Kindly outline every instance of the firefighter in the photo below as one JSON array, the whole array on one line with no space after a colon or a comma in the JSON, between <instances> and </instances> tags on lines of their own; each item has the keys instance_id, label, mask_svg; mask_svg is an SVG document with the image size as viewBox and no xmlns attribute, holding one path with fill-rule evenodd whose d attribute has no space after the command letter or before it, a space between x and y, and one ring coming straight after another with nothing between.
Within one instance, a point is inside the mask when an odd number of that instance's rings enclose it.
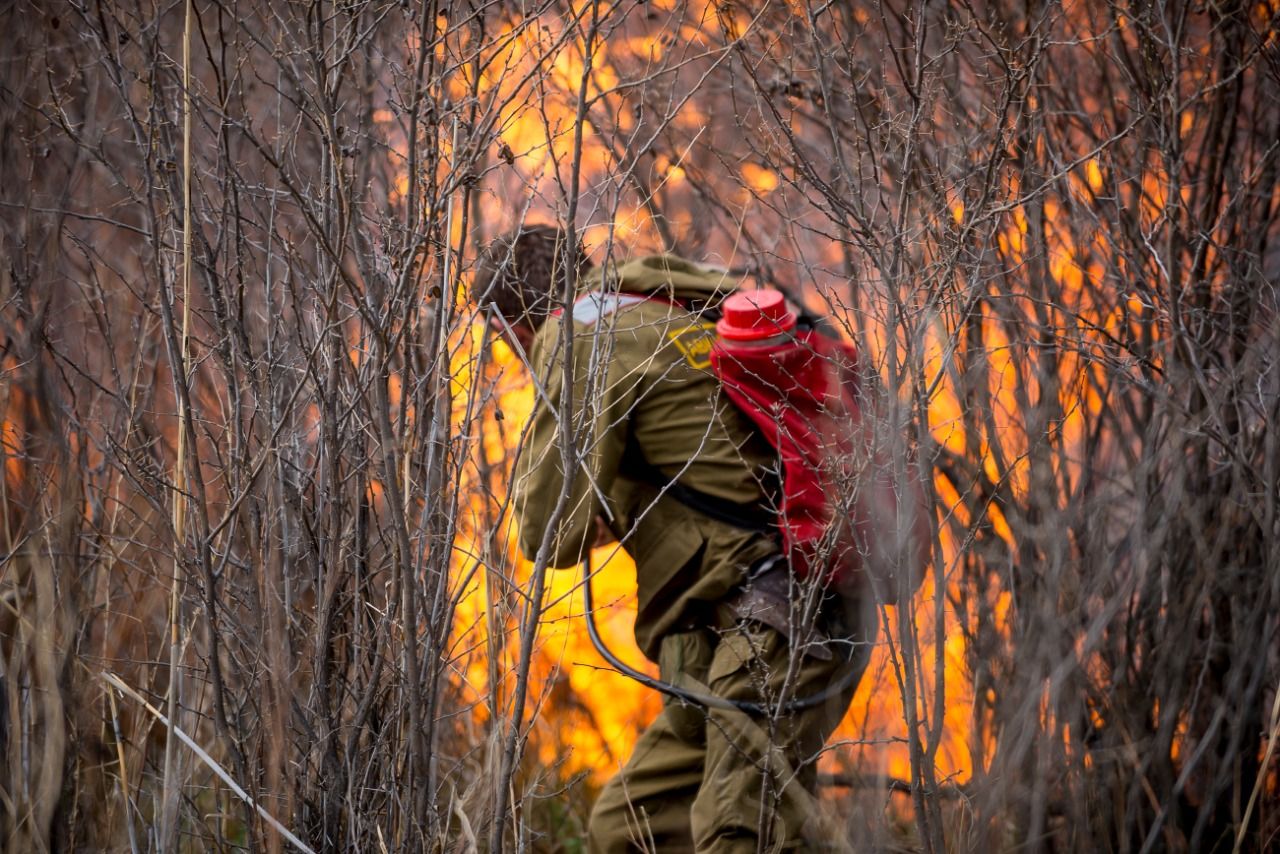
<instances>
[{"instance_id":1,"label":"firefighter","mask_svg":"<svg viewBox=\"0 0 1280 854\"><path fill-rule=\"evenodd\" d=\"M481 255L474 284L477 299L510 343L525 350L540 390L512 491L523 554L533 560L549 528L550 566L576 567L593 547L617 538L636 564L638 600L634 637L668 683L723 698L762 704L769 712L714 708L665 697L663 711L640 737L630 758L602 791L590 815L588 838L590 852L665 851L845 850L815 809L816 760L851 700L865 658L853 645L865 645L869 621L857 602L796 582L766 526L751 523L767 512L777 469L776 454L725 396L707 366L715 329L710 313L737 286L733 278L672 256L644 257L604 269L592 268L579 247L555 227L531 225L494 242ZM786 700L818 693L843 679L844 690L811 708L788 712ZM566 275L577 283L571 319L556 316ZM565 388L563 321L572 323L571 386ZM569 429L575 461L566 473L561 450L560 430Z\"/></svg>"}]
</instances>

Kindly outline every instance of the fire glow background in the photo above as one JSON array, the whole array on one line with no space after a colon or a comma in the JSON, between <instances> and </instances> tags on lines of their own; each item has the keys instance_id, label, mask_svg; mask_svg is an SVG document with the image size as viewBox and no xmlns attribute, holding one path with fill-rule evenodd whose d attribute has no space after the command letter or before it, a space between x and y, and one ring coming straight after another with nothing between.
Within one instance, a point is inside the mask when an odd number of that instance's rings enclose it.
<instances>
[{"instance_id":1,"label":"fire glow background","mask_svg":"<svg viewBox=\"0 0 1280 854\"><path fill-rule=\"evenodd\" d=\"M1207 4L758 2L195 3L190 39L191 163L183 162L183 9L104 0L5 7L0 299L3 490L4 831L11 848L280 847L280 836L103 673L111 673L169 714L269 813L316 848L575 848L593 791L623 760L659 698L605 669L584 638L577 572L544 574L514 554L503 501L533 392L511 351L485 342L466 289L477 246L521 221L572 220L596 260L665 249L774 282L834 316L880 378L898 431L932 468L938 531L932 573L908 614L894 613L824 770L828 811L859 845L914 849L1192 850L1266 846L1278 829L1274 758L1280 593L1278 510L1280 61L1276 2ZM632 660L629 560L605 549L596 594L607 639ZM183 282L183 187L190 184L193 266Z\"/></svg>"}]
</instances>

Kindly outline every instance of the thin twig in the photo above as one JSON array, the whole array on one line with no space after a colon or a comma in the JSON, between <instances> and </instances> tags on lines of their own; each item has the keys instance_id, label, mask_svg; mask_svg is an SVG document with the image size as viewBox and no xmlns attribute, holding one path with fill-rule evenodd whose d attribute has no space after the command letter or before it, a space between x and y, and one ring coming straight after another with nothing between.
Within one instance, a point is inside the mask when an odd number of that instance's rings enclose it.
<instances>
[{"instance_id":1,"label":"thin twig","mask_svg":"<svg viewBox=\"0 0 1280 854\"><path fill-rule=\"evenodd\" d=\"M104 672L101 677L111 686L132 698L139 703L166 728L168 733L188 746L203 763L208 767L239 797L252 808L277 832L300 851L310 854L316 854L313 850L290 831L247 793L216 760L179 727L170 723L169 719L136 691L113 673Z\"/></svg>"}]
</instances>

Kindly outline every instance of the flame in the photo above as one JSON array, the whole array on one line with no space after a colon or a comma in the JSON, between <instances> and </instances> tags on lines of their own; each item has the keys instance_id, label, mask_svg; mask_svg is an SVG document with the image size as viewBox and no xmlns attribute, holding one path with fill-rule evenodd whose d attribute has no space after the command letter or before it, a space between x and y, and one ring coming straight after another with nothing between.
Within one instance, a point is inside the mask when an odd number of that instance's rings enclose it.
<instances>
[{"instance_id":1,"label":"flame","mask_svg":"<svg viewBox=\"0 0 1280 854\"><path fill-rule=\"evenodd\" d=\"M741 168L741 173L748 187L759 195L766 195L777 189L779 182L778 175L774 172L751 162L745 162Z\"/></svg>"},{"instance_id":2,"label":"flame","mask_svg":"<svg viewBox=\"0 0 1280 854\"><path fill-rule=\"evenodd\" d=\"M661 702L657 695L607 670L585 634L578 572L554 572L548 577L547 606L535 664L544 711L534 748L543 763L560 762L566 772L587 771L597 783L611 776ZM456 94L469 96L471 86L498 108L502 157L520 175L522 190L540 186L569 154L586 49L580 33L567 36L563 23L508 23L479 80L459 79ZM956 348L970 346L939 318L926 335L925 372L933 390L926 414L931 438L947 451L979 459L987 477L1023 498L1030 488L1029 436L1020 395L1043 388L998 316L988 313L978 319L987 394L995 404L989 418L974 419L955 371ZM1058 334L1079 334L1087 344L1152 310L1135 295L1107 305L1093 303L1108 269L1124 269L1125 259L1112 257L1101 233L1077 244L1067 205L1091 202L1116 180L1096 155L1067 176L1067 197L1046 196L1038 210L1015 205L996 237L996 247L1011 269L1043 259L1059 307L1048 311ZM527 582L531 566L514 557L515 532L509 519L495 532L495 512L507 489L501 478L480 485L477 473L469 483L455 548L459 595L455 648L471 650L459 667L459 680L482 718L491 713L484 699L508 696L514 607L508 585ZM931 575L908 612L888 609L885 636L897 637L899 620L910 619L922 644L921 660L943 659L943 684L932 685L932 668L926 668L920 712L930 714L936 697L946 697L936 773L957 783L970 779L976 762L992 757L996 745L990 708L976 721L962 622L975 618L954 608L961 545L945 523L939 533L942 589ZM889 644L878 645L838 737L854 742L841 760L903 779L911 778L902 703ZM494 342L488 366L476 371L478 336L454 355L455 401L464 400L486 382L498 389L493 406L479 417L480 454L488 468L504 472L533 404L532 392L512 351ZM616 37L598 45L585 89L593 104L608 104L611 90L628 77L616 65L629 59L642 69L672 54L675 37L688 46L711 45L723 26L746 33L753 21L707 4L700 14L641 35ZM1062 357L1052 384L1060 417L1046 428L1049 439L1068 451L1052 460L1056 476L1077 477L1088 417L1101 411L1095 365L1084 352ZM643 662L630 632L634 603L634 566L624 552L614 549L596 552L598 620L608 643L633 663ZM1164 214L1169 183L1156 162L1137 178L1118 185L1122 201L1139 205L1148 224ZM653 210L624 196L610 218L619 238L633 246L653 244ZM654 150L650 185L673 193L689 187L683 154ZM614 165L613 154L596 133L590 112L583 130L584 175L588 182ZM744 192L763 197L780 189L780 173L746 159L737 175ZM691 99L670 118L670 127L693 136L715 121L704 104ZM1009 636L1013 596L997 584L987 593L997 635ZM953 484L940 476L935 483L943 514L954 514L966 526L975 522ZM1013 525L999 502L983 508L992 533L1012 549L1017 545ZM957 225L965 224L965 200L958 190L946 196L944 213ZM486 196L484 217L499 229L511 225L509 215ZM823 261L834 266L846 262L835 241L816 247ZM521 88L529 70L539 63L550 72L538 86ZM633 128L636 120L627 109L612 110L616 127ZM1015 199L1020 191L1017 175L1006 174L1002 192ZM884 352L883 332L872 324L867 331L874 350ZM676 207L663 212L670 223L688 222L689 212ZM1063 733L1072 750L1085 750L1077 734ZM668 0L650 5L661 12L677 7ZM479 556L491 565L470 573ZM938 627L943 639L940 650L932 645ZM407 192L407 181L397 180L396 193ZM378 111L374 121L389 121L388 111Z\"/></svg>"},{"instance_id":3,"label":"flame","mask_svg":"<svg viewBox=\"0 0 1280 854\"><path fill-rule=\"evenodd\" d=\"M492 342L488 364L479 364L484 334L477 328L460 335L451 351L455 428L479 438L476 464L464 479L454 563L458 603L453 642L460 653L455 677L482 722L510 696L519 587L527 583L532 566L516 556L514 524L496 516L506 494L505 472L533 404L533 392L515 355L502 342ZM550 572L534 670L539 708L533 749L541 762L603 782L628 755L639 733L661 706L658 695L608 670L589 642L583 622L579 572ZM497 105L496 148L525 191L553 178L572 150L578 93L585 83L587 46L561 22L507 22L476 81L469 66L454 80L454 95ZM941 448L965 456L976 454L989 478L1023 497L1031 486L1021 390L1039 387L1029 365L1019 363L1000 318L987 314L979 319L987 388L995 406L989 419L973 423L954 372L953 331L938 319L927 335L925 359L933 394L927 405L928 431ZM920 714L931 714L936 697L946 697L936 774L959 783L970 778L976 761L995 752L991 718L976 720L964 635L957 626L974 615L955 612L950 567L957 565L961 547L945 524L939 533L942 589L931 575L908 611L887 608L884 637L897 638L899 620L911 619L926 663L941 655L943 684L932 685L932 666L924 675ZM901 698L889 643L880 643L837 736L854 744L827 762L851 762L863 769L909 780L911 773ZM1048 272L1066 310L1105 331L1149 310L1134 296L1113 306L1093 305L1089 293L1121 259L1110 258L1103 234L1086 245L1075 245L1062 199L1047 197L1040 212ZM612 89L627 78L616 64L630 60L643 69L671 55L676 38L688 46L711 45L722 27L749 32L752 20L706 3L700 13L649 33L597 43L584 90L593 104L607 103ZM597 620L608 644L634 665L644 663L632 636L635 564L617 547L595 552ZM1063 417L1049 428L1054 440L1069 448L1082 445L1087 416L1101 407L1086 357L1069 356L1061 361L1056 393ZM1032 211L1014 207L997 237L997 248L1014 267L1032 260ZM610 217L618 237L633 246L653 244L653 209L624 197ZM1121 194L1135 195L1149 221L1163 215L1168 183L1155 163L1139 179L1121 185ZM674 151L653 151L651 186L674 193L688 188L685 155ZM589 182L614 166L614 155L596 132L590 111L583 129L583 178ZM1073 193L1086 201L1103 192L1109 177L1104 163L1094 156L1067 177ZM762 198L780 189L781 175L757 162L744 160L737 175L744 193ZM670 118L671 128L696 136L715 121L704 103L690 100ZM966 526L975 521L953 485L940 476L935 483L944 514L956 514ZM995 587L988 595L997 633L1008 635L1012 606L1011 592ZM984 510L994 536L1015 548L1014 529L998 502ZM484 218L498 229L513 224L496 200L483 195ZM957 226L965 223L965 201L958 190L947 195L945 211ZM399 170L388 193L394 203L409 191L409 176ZM838 243L820 245L822 260L835 266L845 261ZM482 413L471 412L470 401L492 388L492 402ZM397 408L404 393L399 376L391 377L387 392ZM619 108L612 119L620 129L635 128L636 118ZM663 213L671 223L689 222L689 212L677 206ZM373 111L374 123L393 123L390 106ZM884 352L883 332L871 324L872 349ZM933 647L941 595L942 648ZM1005 176L1005 191L1016 198L1019 180ZM668 0L650 5L661 13L673 11L677 4ZM352 341L353 364L364 358L360 342ZM461 240L460 221L454 219L453 242ZM1067 315L1058 311L1051 322L1065 324ZM528 74L537 66L549 74Z\"/></svg>"},{"instance_id":4,"label":"flame","mask_svg":"<svg viewBox=\"0 0 1280 854\"><path fill-rule=\"evenodd\" d=\"M683 167L672 161L667 155L660 155L655 162L655 168L663 184L669 186L678 186L685 181L686 173Z\"/></svg>"},{"instance_id":5,"label":"flame","mask_svg":"<svg viewBox=\"0 0 1280 854\"><path fill-rule=\"evenodd\" d=\"M661 707L659 695L611 671L591 645L582 618L580 575L575 571L550 572L535 672L539 675L547 709L539 722L545 736L534 744L541 763L559 763L565 772L587 772L596 783L604 783L628 755L639 733ZM888 643L877 645L847 717L834 736L852 743L845 756L825 759L827 766L853 760L862 770L910 780L910 756L903 739L905 717ZM935 687L926 676L926 697L935 697L940 687L947 698L943 715L945 736L938 752L936 773L958 783L969 778L972 765L972 688L966 676L964 635L950 626L959 617L947 606L944 656L944 685ZM504 649L489 632L509 628L494 614L501 604L489 600L479 575L470 580L459 605L455 647L476 650L462 669L462 681L484 718L488 713L480 701L492 692L503 693L507 676L497 676L502 684L493 684L494 674L509 674L513 662L505 658L497 666L480 651ZM631 633L635 603L635 566L626 553L616 546L595 550L597 621L606 643L625 659L639 666L644 661ZM502 412L502 424L521 425L531 415L534 392L514 354L502 343L493 344L490 373L499 388L494 412ZM455 547L459 577L465 572L465 564L484 551L480 541L486 501L473 499L466 512L470 520ZM927 641L933 634L937 593L930 578L917 598L910 617L924 643L922 660L931 662L934 651ZM484 453L491 464L499 467L514 449L521 432L515 427L504 431L484 430ZM523 583L532 568L526 560L511 560L505 569ZM889 607L887 633L896 639L901 612ZM503 546L514 554L515 531L509 523L502 533ZM455 365L455 376L465 376L470 384L484 377ZM944 551L953 559L958 546L944 530ZM924 716L931 709L931 698L917 711ZM501 493L488 500L501 501Z\"/></svg>"},{"instance_id":6,"label":"flame","mask_svg":"<svg viewBox=\"0 0 1280 854\"><path fill-rule=\"evenodd\" d=\"M926 331L924 371L932 392L924 415L929 436L943 450L980 461L983 473L1021 498L1032 488L1028 450L1045 437L1064 450L1052 457L1053 476L1078 479L1088 423L1103 408L1101 367L1089 352L1159 310L1138 293L1108 292L1106 275L1139 278L1131 260L1113 256L1104 233L1086 237L1072 231L1071 204L1092 203L1104 192L1141 211L1141 225L1154 231L1191 189L1173 197L1169 176L1155 157L1136 174L1121 177L1096 155L1065 176L1062 195L1044 194L1041 210L1015 206L997 235L997 249L1010 268L1043 262L1051 291L1045 321L1054 335L1080 341L1079 351L1061 354L1053 376L1037 377L999 318L989 313L977 318L982 354L950 349L969 347L941 317ZM502 515L510 461L533 406L533 389L513 351L496 341L482 359L485 333L478 324L458 330L448 342L453 434L473 457L461 476L451 593L458 602L451 637L452 678L481 724L507 711L516 656L515 628L532 567L516 554L514 524ZM580 89L591 104L584 131L583 178L589 184L618 163L595 128L619 83L629 79L618 66L629 57L641 67L676 54L675 38L702 51L714 48L720 24L737 35L751 31L753 19L706 4L677 28L667 21L661 34L597 42L589 76L581 34L567 37L564 23L537 20L506 24L494 48L486 50L478 81L467 63L450 83L452 96L497 106L498 172L533 197L553 183L572 149ZM943 662L941 685L926 665L917 715L930 717L945 696L936 774L955 783L967 781L997 747L991 702L977 715L963 624L975 617L957 609L958 566L964 546L943 522L934 570L909 608L886 610L887 623L837 738L848 743L822 760L903 779L913 777L905 736L905 714L890 643L908 620L921 642L920 660ZM660 695L610 671L586 637L579 572L571 570L549 574L535 662L533 753L541 763L603 783L629 754L640 731L660 710ZM594 552L597 622L609 646L637 666L646 666L634 641L635 565L623 550L611 546ZM9 377L20 366L7 354L0 365L0 455L5 489L16 490L28 476L24 454L31 402ZM1018 545L1014 525L999 502L974 510L950 480L938 476L939 521L953 514L966 527L984 512L995 536L1012 549ZM394 107L378 104L368 115L401 158L390 166L385 194L391 205L404 204L415 178L406 168L408 144ZM691 145L651 153L655 191L689 192L698 159L686 161ZM622 239L641 246L655 233L654 211L643 203L622 201L611 218ZM982 362L984 392L995 404L987 419L975 418L956 368L956 351ZM756 162L740 161L739 174L726 179L759 198L779 191L783 174ZM996 637L1010 638L1014 596L994 579L987 600ZM695 137L717 121L707 105L690 101L670 118L669 127ZM392 412L413 425L418 416L403 374L393 371L385 379ZM357 372L369 370L368 338L357 320L341 328L350 365ZM1039 436L1028 436L1025 408L1052 402L1061 413ZM1074 650L1088 679L1104 685L1113 677L1079 637ZM310 401L297 417L303 443L318 442L322 411ZM1064 723L1057 732L1067 753L1093 765L1086 740ZM487 226L509 227L511 220L493 192L478 199ZM382 513L389 488L381 471L365 485L367 501ZM965 224L965 198L946 196L935 218ZM1170 755L1176 763L1188 750L1189 717L1180 711ZM828 240L810 255L834 268L846 262L840 241ZM102 463L99 447L72 434L68 442L94 469ZM440 173L456 173L460 155L445 130ZM1280 0L1251 4L1249 13L1265 23L1276 16ZM1047 682L1040 707L1040 725L1050 733L1055 727ZM641 120L625 109L606 118L627 131ZM887 349L886 332L871 323L873 358ZM676 207L663 213L670 224L690 224L691 210ZM462 245L463 217L451 217L447 242ZM1197 133L1194 110L1179 115L1180 134ZM1096 729L1107 726L1103 708L1088 707L1088 720ZM678 0L651 0L651 8L674 13ZM1104 114L1110 107L1086 96L1087 113ZM1005 194L1018 197L1018 179L1006 176ZM1271 27L1260 48L1273 47L1280 35ZM992 300L1027 297L990 288ZM1274 793L1280 771L1270 771L1265 785ZM869 13L858 7L852 16L865 25ZM217 412L216 394L200 408ZM461 282L453 304L466 304ZM526 74L541 65L549 75ZM1212 245L1205 265L1216 264ZM443 40L436 55L447 60Z\"/></svg>"},{"instance_id":7,"label":"flame","mask_svg":"<svg viewBox=\"0 0 1280 854\"><path fill-rule=\"evenodd\" d=\"M24 483L26 471L23 461L25 450L24 440L25 432L24 424L30 413L30 404L22 387L12 380L21 365L14 355L6 354L0 361L0 458L3 462L3 478L0 482L7 496L18 493Z\"/></svg>"},{"instance_id":8,"label":"flame","mask_svg":"<svg viewBox=\"0 0 1280 854\"><path fill-rule=\"evenodd\" d=\"M1086 163L1085 167L1088 184L1095 193L1101 191L1103 187L1103 173L1101 167L1097 158L1090 158Z\"/></svg>"},{"instance_id":9,"label":"flame","mask_svg":"<svg viewBox=\"0 0 1280 854\"><path fill-rule=\"evenodd\" d=\"M639 733L661 708L658 695L613 672L594 650L585 631L580 570L550 571L534 669L540 687L533 695L550 709L537 720L544 736L534 742L537 755L546 766L560 764L565 773L588 772L597 784L603 783L627 757ZM504 588L501 573L511 573L524 590L533 566L529 561L515 558L516 525L508 519L501 532L503 554L494 556L498 564L484 567L496 580L489 583L477 572L466 585L457 611L455 648L475 650L463 667L462 683L483 718L489 714L482 701L492 693L505 694L515 662L502 639L491 632L508 632L510 616L502 600L491 599L487 591ZM475 382L493 382L498 392L493 407L486 414L481 451L490 465L499 467L509 460L533 407L533 388L515 354L502 342L492 343L490 367L482 376L473 369L484 336L477 326L467 346L458 350L454 373L473 395ZM644 660L631 633L635 604L634 565L625 552L615 546L594 550L596 623L609 646L629 661L640 665ZM455 572L461 579L476 556L485 554L484 525L505 495L505 483L496 483L487 497L472 489L455 547ZM504 659L496 663L488 657L496 653Z\"/></svg>"},{"instance_id":10,"label":"flame","mask_svg":"<svg viewBox=\"0 0 1280 854\"><path fill-rule=\"evenodd\" d=\"M587 47L579 36L567 37L562 22L554 25L540 21L504 24L500 38L478 81L471 80L469 69L454 81L454 96L460 98L469 97L474 84L482 97L500 104L498 130L502 152L536 182L553 176L552 171L572 154L578 95L586 73L586 98L595 100L618 85L619 77L608 61L609 43L598 40L592 47L594 54L589 75L585 60ZM611 163L612 153L597 139L589 122L584 126L583 175L595 175ZM548 72L536 85L528 83L528 71L539 64Z\"/></svg>"}]
</instances>

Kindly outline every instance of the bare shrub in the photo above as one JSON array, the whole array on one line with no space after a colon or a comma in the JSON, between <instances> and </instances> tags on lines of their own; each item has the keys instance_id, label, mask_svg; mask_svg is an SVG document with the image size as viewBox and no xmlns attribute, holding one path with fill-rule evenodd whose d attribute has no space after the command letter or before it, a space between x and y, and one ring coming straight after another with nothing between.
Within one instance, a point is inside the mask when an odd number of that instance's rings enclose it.
<instances>
[{"instance_id":1,"label":"bare shrub","mask_svg":"<svg viewBox=\"0 0 1280 854\"><path fill-rule=\"evenodd\" d=\"M856 840L921 849L1210 850L1275 844L1279 575L1278 92L1276 4L781 3L209 2L158 7L122 0L5 3L0 123L0 462L4 470L0 633L3 838L11 850L284 848L259 806L317 850L566 849L577 843L593 783L561 749L584 731L609 750L601 696L576 690L568 647L547 642L580 591L512 552L505 493L530 392L516 355L485 347L483 321L465 295L477 246L520 221L561 221L581 235L597 261L661 249L724 265L831 314L872 374L892 460L924 459L939 523L929 581L911 608L882 608L886 629L867 684L828 758L828 806ZM239 798L172 735L176 725L202 745L254 802ZM111 672L172 719L169 726L102 680ZM190 75L190 165L184 160L184 68Z\"/></svg>"}]
</instances>

